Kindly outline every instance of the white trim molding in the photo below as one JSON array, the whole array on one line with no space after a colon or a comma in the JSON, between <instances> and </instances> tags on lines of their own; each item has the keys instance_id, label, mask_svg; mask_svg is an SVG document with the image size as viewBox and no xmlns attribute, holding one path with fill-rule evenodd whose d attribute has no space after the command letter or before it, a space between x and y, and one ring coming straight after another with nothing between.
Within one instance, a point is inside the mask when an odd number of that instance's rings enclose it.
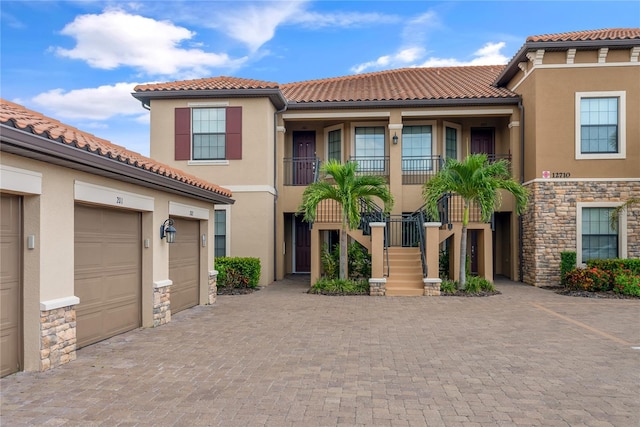
<instances>
[{"instance_id":1,"label":"white trim molding","mask_svg":"<svg viewBox=\"0 0 640 427\"><path fill-rule=\"evenodd\" d=\"M601 48L600 48L598 52L598 63L606 63L606 59L608 54L609 48L605 47Z\"/></svg>"},{"instance_id":2,"label":"white trim molding","mask_svg":"<svg viewBox=\"0 0 640 427\"><path fill-rule=\"evenodd\" d=\"M535 178L535 179L524 182L523 185L527 185L535 183L545 183L552 182L550 183L573 182L640 182L640 178L565 178Z\"/></svg>"},{"instance_id":3,"label":"white trim molding","mask_svg":"<svg viewBox=\"0 0 640 427\"><path fill-rule=\"evenodd\" d=\"M474 108L464 109L456 110L458 109L440 110L431 110L401 111L401 117L431 117L450 116L454 114L457 116L487 116L491 115L500 116L510 115L514 113L514 110L509 108L496 108L492 109Z\"/></svg>"},{"instance_id":4,"label":"white trim molding","mask_svg":"<svg viewBox=\"0 0 640 427\"><path fill-rule=\"evenodd\" d=\"M203 220L209 220L209 209L193 206L183 204L169 201L169 215L181 217L192 218Z\"/></svg>"},{"instance_id":5,"label":"white trim molding","mask_svg":"<svg viewBox=\"0 0 640 427\"><path fill-rule=\"evenodd\" d=\"M42 194L42 173L13 167L6 165L0 165L0 189L19 193L30 194Z\"/></svg>"},{"instance_id":6,"label":"white trim molding","mask_svg":"<svg viewBox=\"0 0 640 427\"><path fill-rule=\"evenodd\" d=\"M233 193L269 193L276 196L277 193L274 187L266 185L223 185L223 187L229 190Z\"/></svg>"},{"instance_id":7,"label":"white trim molding","mask_svg":"<svg viewBox=\"0 0 640 427\"><path fill-rule=\"evenodd\" d=\"M585 208L615 208L623 204L625 202L576 202L576 261L578 265L584 265L581 260L582 260L582 210ZM627 258L627 213L625 209L619 216L617 228L619 238L618 251L618 257L625 259Z\"/></svg>"},{"instance_id":8,"label":"white trim molding","mask_svg":"<svg viewBox=\"0 0 640 427\"><path fill-rule=\"evenodd\" d=\"M626 159L626 91L594 91L592 92L575 92L575 160L594 159ZM581 101L585 98L618 98L618 153L582 153L581 148Z\"/></svg>"},{"instance_id":9,"label":"white trim molding","mask_svg":"<svg viewBox=\"0 0 640 427\"><path fill-rule=\"evenodd\" d=\"M277 126L276 129L276 131L282 133L286 133L286 127L284 126Z\"/></svg>"},{"instance_id":10,"label":"white trim molding","mask_svg":"<svg viewBox=\"0 0 640 427\"><path fill-rule=\"evenodd\" d=\"M359 112L319 113L287 113L283 114L282 119L321 119L325 118L329 119L352 118L368 118L375 117L386 118L390 117L390 112L362 111L364 112Z\"/></svg>"},{"instance_id":11,"label":"white trim molding","mask_svg":"<svg viewBox=\"0 0 640 427\"><path fill-rule=\"evenodd\" d=\"M154 211L154 198L121 190L114 188L101 186L76 180L74 184L74 196L76 201L80 201L94 203L100 205L129 209L141 211Z\"/></svg>"},{"instance_id":12,"label":"white trim molding","mask_svg":"<svg viewBox=\"0 0 640 427\"><path fill-rule=\"evenodd\" d=\"M229 106L229 102L188 102L187 105L189 107L209 107L213 108L218 107L225 107Z\"/></svg>"},{"instance_id":13,"label":"white trim molding","mask_svg":"<svg viewBox=\"0 0 640 427\"><path fill-rule=\"evenodd\" d=\"M398 124L390 124L392 123L388 124L388 129L391 130L402 130L404 125L402 123Z\"/></svg>"},{"instance_id":14,"label":"white trim molding","mask_svg":"<svg viewBox=\"0 0 640 427\"><path fill-rule=\"evenodd\" d=\"M153 284L154 289L155 289L172 286L173 282L171 279L166 279L164 280L154 281Z\"/></svg>"},{"instance_id":15,"label":"white trim molding","mask_svg":"<svg viewBox=\"0 0 640 427\"><path fill-rule=\"evenodd\" d=\"M575 57L576 55L577 49L573 48L572 49L568 49L566 55L566 63L569 64L574 64Z\"/></svg>"},{"instance_id":16,"label":"white trim molding","mask_svg":"<svg viewBox=\"0 0 640 427\"><path fill-rule=\"evenodd\" d=\"M40 311L48 311L60 308L65 307L73 306L79 304L80 300L77 296L70 296L50 300L42 301L40 303Z\"/></svg>"},{"instance_id":17,"label":"white trim molding","mask_svg":"<svg viewBox=\"0 0 640 427\"><path fill-rule=\"evenodd\" d=\"M228 160L189 160L186 165L193 166L226 166L230 164Z\"/></svg>"}]
</instances>

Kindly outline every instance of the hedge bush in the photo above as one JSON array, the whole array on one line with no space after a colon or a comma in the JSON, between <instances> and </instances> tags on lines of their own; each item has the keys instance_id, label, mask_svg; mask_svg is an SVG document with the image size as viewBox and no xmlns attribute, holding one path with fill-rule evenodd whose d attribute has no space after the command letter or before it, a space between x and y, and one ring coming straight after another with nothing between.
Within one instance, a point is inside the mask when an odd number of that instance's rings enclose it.
<instances>
[{"instance_id":1,"label":"hedge bush","mask_svg":"<svg viewBox=\"0 0 640 427\"><path fill-rule=\"evenodd\" d=\"M626 295L630 295L640 297L640 275L634 275L626 274L622 273L615 276L613 292L620 293Z\"/></svg>"},{"instance_id":2,"label":"hedge bush","mask_svg":"<svg viewBox=\"0 0 640 427\"><path fill-rule=\"evenodd\" d=\"M247 288L256 288L259 281L261 269L260 261L258 258L246 257L220 257L215 259L215 267L218 272L217 287Z\"/></svg>"},{"instance_id":3,"label":"hedge bush","mask_svg":"<svg viewBox=\"0 0 640 427\"><path fill-rule=\"evenodd\" d=\"M565 285L569 290L594 292L601 291L607 291L612 289L612 274L605 270L595 267L589 267L587 268L576 268L567 273L565 277Z\"/></svg>"},{"instance_id":4,"label":"hedge bush","mask_svg":"<svg viewBox=\"0 0 640 427\"><path fill-rule=\"evenodd\" d=\"M560 253L561 258L560 269L560 273L561 285L566 286L566 275L576 267L577 255L575 251L564 251Z\"/></svg>"}]
</instances>

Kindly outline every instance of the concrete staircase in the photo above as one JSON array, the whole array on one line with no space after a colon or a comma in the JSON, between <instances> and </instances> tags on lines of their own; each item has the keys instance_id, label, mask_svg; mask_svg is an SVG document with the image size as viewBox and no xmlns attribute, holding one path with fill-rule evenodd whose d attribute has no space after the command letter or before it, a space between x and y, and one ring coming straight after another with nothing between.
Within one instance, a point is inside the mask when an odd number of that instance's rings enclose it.
<instances>
[{"instance_id":1,"label":"concrete staircase","mask_svg":"<svg viewBox=\"0 0 640 427\"><path fill-rule=\"evenodd\" d=\"M386 290L386 296L420 296L424 295L424 285L422 281L423 277L420 249L413 247L388 247L390 275L387 277Z\"/></svg>"}]
</instances>

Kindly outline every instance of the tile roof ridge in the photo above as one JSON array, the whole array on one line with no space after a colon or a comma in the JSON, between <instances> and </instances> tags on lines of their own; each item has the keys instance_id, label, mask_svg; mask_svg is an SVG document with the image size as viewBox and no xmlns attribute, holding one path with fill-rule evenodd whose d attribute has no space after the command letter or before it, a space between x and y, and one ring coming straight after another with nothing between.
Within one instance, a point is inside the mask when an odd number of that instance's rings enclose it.
<instances>
[{"instance_id":1,"label":"tile roof ridge","mask_svg":"<svg viewBox=\"0 0 640 427\"><path fill-rule=\"evenodd\" d=\"M158 82L146 83L137 85L133 88L134 92L153 90L153 88L157 88L183 86L196 83L219 82L229 81L230 82L256 83L267 88L278 88L280 83L252 78L222 75L217 76L204 77L193 79L176 80L167 82Z\"/></svg>"},{"instance_id":2,"label":"tile roof ridge","mask_svg":"<svg viewBox=\"0 0 640 427\"><path fill-rule=\"evenodd\" d=\"M281 88L285 88L299 85L341 81L350 80L354 80L377 76L390 75L422 70L434 70L434 72L441 70L471 69L494 68L504 68L505 64L494 64L490 65L459 65L435 67L423 67L425 66L407 67L375 71L366 73L362 73L339 76L298 81L281 84Z\"/></svg>"},{"instance_id":3,"label":"tile roof ridge","mask_svg":"<svg viewBox=\"0 0 640 427\"><path fill-rule=\"evenodd\" d=\"M636 27L611 27L606 28L572 31L556 33L548 33L528 36L525 42L540 41L556 41L562 39L566 39L578 36L587 36L586 40L609 40L632 39L640 38L640 28ZM601 34L603 33L612 33L612 37L592 37L597 34ZM626 36L614 35L623 32L636 33L632 36Z\"/></svg>"}]
</instances>

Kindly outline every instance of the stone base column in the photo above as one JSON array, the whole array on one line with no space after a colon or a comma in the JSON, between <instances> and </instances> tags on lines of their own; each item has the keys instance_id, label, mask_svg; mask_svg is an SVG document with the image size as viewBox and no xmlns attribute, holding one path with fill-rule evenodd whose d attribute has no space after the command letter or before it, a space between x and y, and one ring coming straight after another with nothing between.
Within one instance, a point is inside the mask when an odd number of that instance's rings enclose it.
<instances>
[{"instance_id":1,"label":"stone base column","mask_svg":"<svg viewBox=\"0 0 640 427\"><path fill-rule=\"evenodd\" d=\"M424 296L439 296L441 295L440 291L440 287L442 280L438 278L423 278L424 288Z\"/></svg>"},{"instance_id":2,"label":"stone base column","mask_svg":"<svg viewBox=\"0 0 640 427\"><path fill-rule=\"evenodd\" d=\"M157 327L165 324L171 322L170 295L170 284L165 286L160 286L154 287L153 302L153 327Z\"/></svg>"},{"instance_id":3,"label":"stone base column","mask_svg":"<svg viewBox=\"0 0 640 427\"><path fill-rule=\"evenodd\" d=\"M386 296L386 278L369 278L370 292L370 296Z\"/></svg>"},{"instance_id":4,"label":"stone base column","mask_svg":"<svg viewBox=\"0 0 640 427\"><path fill-rule=\"evenodd\" d=\"M217 270L213 270L209 272L209 275L208 277L209 285L208 304L213 304L216 302L217 298L217 278L218 272Z\"/></svg>"},{"instance_id":5,"label":"stone base column","mask_svg":"<svg viewBox=\"0 0 640 427\"><path fill-rule=\"evenodd\" d=\"M40 370L43 371L65 364L76 359L76 347L77 343L76 326L76 314L75 305L54 308L42 310L42 308L48 308L49 304L41 302L40 323Z\"/></svg>"}]
</instances>

